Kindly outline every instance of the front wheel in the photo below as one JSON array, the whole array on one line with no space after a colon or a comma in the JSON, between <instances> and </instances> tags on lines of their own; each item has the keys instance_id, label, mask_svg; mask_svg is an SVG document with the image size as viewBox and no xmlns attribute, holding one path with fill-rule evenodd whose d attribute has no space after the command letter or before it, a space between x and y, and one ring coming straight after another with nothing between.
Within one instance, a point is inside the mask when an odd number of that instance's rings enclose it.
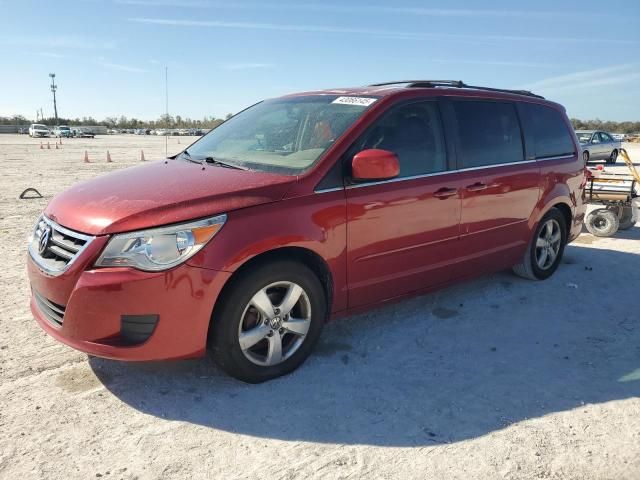
<instances>
[{"instance_id":1,"label":"front wheel","mask_svg":"<svg viewBox=\"0 0 640 480\"><path fill-rule=\"evenodd\" d=\"M608 164L615 164L617 160L618 152L617 150L613 150L609 157L607 161Z\"/></svg>"},{"instance_id":2,"label":"front wheel","mask_svg":"<svg viewBox=\"0 0 640 480\"><path fill-rule=\"evenodd\" d=\"M589 162L590 155L588 151L584 151L582 155L583 161L585 165Z\"/></svg>"},{"instance_id":3,"label":"front wheel","mask_svg":"<svg viewBox=\"0 0 640 480\"><path fill-rule=\"evenodd\" d=\"M536 229L521 263L513 266L513 272L524 278L535 280L542 280L551 276L557 268L561 260L566 243L567 235L566 221L562 213L556 208L552 208L543 216Z\"/></svg>"},{"instance_id":4,"label":"front wheel","mask_svg":"<svg viewBox=\"0 0 640 480\"><path fill-rule=\"evenodd\" d=\"M219 366L234 378L250 383L259 383L291 372L301 365L310 354L318 339L326 319L327 306L324 289L314 272L302 264L289 261L277 261L259 265L254 269L245 270L230 286L221 299L214 312L209 342L214 359Z\"/></svg>"}]
</instances>

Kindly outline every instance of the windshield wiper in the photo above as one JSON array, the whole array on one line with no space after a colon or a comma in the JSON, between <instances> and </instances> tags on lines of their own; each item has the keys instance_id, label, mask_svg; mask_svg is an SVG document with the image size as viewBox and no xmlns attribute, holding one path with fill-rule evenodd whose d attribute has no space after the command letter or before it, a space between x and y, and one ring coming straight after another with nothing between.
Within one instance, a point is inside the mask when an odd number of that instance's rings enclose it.
<instances>
[{"instance_id":1,"label":"windshield wiper","mask_svg":"<svg viewBox=\"0 0 640 480\"><path fill-rule=\"evenodd\" d=\"M191 163L203 164L203 162L199 160L192 158L186 148L180 155L188 161L193 162Z\"/></svg>"},{"instance_id":2,"label":"windshield wiper","mask_svg":"<svg viewBox=\"0 0 640 480\"><path fill-rule=\"evenodd\" d=\"M216 165L219 166L227 168L231 168L241 170L248 170L248 168L235 164L227 163L209 156L204 159L208 164Z\"/></svg>"},{"instance_id":3,"label":"windshield wiper","mask_svg":"<svg viewBox=\"0 0 640 480\"><path fill-rule=\"evenodd\" d=\"M218 160L210 156L201 159L193 158L186 148L180 155L188 161L204 166L206 164L204 163L219 166L227 168L231 168L241 170L249 170L248 168L234 164L229 163Z\"/></svg>"}]
</instances>

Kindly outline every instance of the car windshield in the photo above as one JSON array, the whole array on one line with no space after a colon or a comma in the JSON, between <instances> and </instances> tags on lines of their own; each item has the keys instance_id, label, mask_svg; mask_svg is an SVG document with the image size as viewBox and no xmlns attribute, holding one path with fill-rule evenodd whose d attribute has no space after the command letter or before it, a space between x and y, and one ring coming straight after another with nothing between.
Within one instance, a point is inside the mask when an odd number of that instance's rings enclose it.
<instances>
[{"instance_id":1,"label":"car windshield","mask_svg":"<svg viewBox=\"0 0 640 480\"><path fill-rule=\"evenodd\" d=\"M60 125L59 130L69 130L71 129L67 126L61 126Z\"/></svg>"},{"instance_id":2,"label":"car windshield","mask_svg":"<svg viewBox=\"0 0 640 480\"><path fill-rule=\"evenodd\" d=\"M48 128L44 125L40 124L34 124L33 127L35 129L46 129Z\"/></svg>"},{"instance_id":3,"label":"car windshield","mask_svg":"<svg viewBox=\"0 0 640 480\"><path fill-rule=\"evenodd\" d=\"M576 132L576 134L580 143L588 143L590 140L592 136L592 133L588 132Z\"/></svg>"},{"instance_id":4,"label":"car windshield","mask_svg":"<svg viewBox=\"0 0 640 480\"><path fill-rule=\"evenodd\" d=\"M296 174L311 167L321 156L377 99L373 97L362 97L327 95L312 95L277 99L264 101L247 109L223 123L189 148L188 152L191 158L200 159L211 158L225 163L246 167L253 170L266 171L290 174Z\"/></svg>"}]
</instances>

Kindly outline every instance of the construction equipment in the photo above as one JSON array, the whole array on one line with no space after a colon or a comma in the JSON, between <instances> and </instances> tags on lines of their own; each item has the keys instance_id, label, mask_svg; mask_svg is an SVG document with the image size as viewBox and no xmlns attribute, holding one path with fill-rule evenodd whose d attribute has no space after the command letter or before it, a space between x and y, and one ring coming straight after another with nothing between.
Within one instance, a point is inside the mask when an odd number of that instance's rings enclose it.
<instances>
[{"instance_id":1,"label":"construction equipment","mask_svg":"<svg viewBox=\"0 0 640 480\"><path fill-rule=\"evenodd\" d=\"M588 231L598 237L608 237L613 235L619 230L625 230L634 226L638 216L633 202L639 195L636 187L640 186L640 176L629 156L625 149L620 149L620 155L629 169L631 175L607 172L600 165L596 168L589 168L586 189L586 200L588 204L595 204L604 206L590 212L585 219L585 225Z\"/></svg>"}]
</instances>

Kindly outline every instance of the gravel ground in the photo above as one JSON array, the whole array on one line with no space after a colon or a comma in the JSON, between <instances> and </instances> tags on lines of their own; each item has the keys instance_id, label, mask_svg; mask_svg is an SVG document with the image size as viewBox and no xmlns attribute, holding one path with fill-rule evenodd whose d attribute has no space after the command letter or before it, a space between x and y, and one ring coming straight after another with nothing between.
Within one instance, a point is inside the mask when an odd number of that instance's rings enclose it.
<instances>
[{"instance_id":1,"label":"gravel ground","mask_svg":"<svg viewBox=\"0 0 640 480\"><path fill-rule=\"evenodd\" d=\"M247 386L224 375L208 360L130 364L87 357L47 337L34 322L28 307L29 289L25 271L25 240L38 214L54 194L79 180L138 163L141 147L149 160L164 154L164 138L124 136L65 140L61 150L39 150L39 141L16 135L0 135L1 186L0 193L0 248L6 253L0 295L0 479L56 479L313 478L486 479L491 478L640 479L640 317L638 300L640 273L640 227L601 240L585 233L567 248L563 265L548 282L528 282L505 272L329 324L314 356L294 374L262 385ZM39 189L45 199L17 200L19 193L29 186ZM169 139L169 153L178 152L190 139ZM92 163L81 162L86 148ZM108 148L115 163L105 163ZM640 147L629 152L640 160Z\"/></svg>"}]
</instances>

